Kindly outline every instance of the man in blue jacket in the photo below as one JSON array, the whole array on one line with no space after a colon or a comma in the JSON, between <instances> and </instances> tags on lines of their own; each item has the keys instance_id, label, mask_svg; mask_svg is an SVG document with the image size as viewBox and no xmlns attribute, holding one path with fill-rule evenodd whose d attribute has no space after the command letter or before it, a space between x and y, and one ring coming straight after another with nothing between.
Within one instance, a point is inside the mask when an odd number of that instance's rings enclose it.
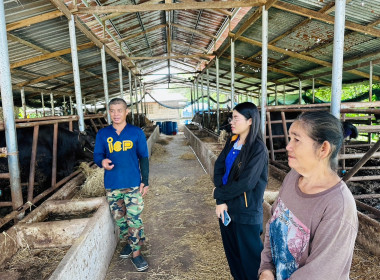
<instances>
[{"instance_id":1,"label":"man in blue jacket","mask_svg":"<svg viewBox=\"0 0 380 280\"><path fill-rule=\"evenodd\" d=\"M117 225L120 229L120 238L127 237L128 243L122 250L120 254L120 258L128 258L132 256L132 262L138 271L143 271L148 268L148 264L140 252L141 246L145 238L143 223L140 216L144 206L143 196L147 194L149 186L148 180L149 174L149 156L146 139L145 135L141 129L126 122L126 118L128 114L127 102L120 98L114 98L109 103L109 113L113 124L102 129L97 133L94 154L94 162L100 167L105 168L104 179L106 193L112 215Z\"/></svg>"}]
</instances>

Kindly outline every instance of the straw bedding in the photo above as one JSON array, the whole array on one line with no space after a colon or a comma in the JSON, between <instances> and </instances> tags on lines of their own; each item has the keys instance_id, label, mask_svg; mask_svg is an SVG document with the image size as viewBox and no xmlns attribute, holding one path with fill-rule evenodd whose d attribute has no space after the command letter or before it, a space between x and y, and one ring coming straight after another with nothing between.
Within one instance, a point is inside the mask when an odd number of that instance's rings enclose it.
<instances>
[{"instance_id":1,"label":"straw bedding","mask_svg":"<svg viewBox=\"0 0 380 280\"><path fill-rule=\"evenodd\" d=\"M155 143L152 148L152 154L150 158L152 161L163 162L165 158L163 158L167 155L167 151L163 145L156 143Z\"/></svg>"},{"instance_id":2,"label":"straw bedding","mask_svg":"<svg viewBox=\"0 0 380 280\"><path fill-rule=\"evenodd\" d=\"M182 159L187 160L195 160L196 158L194 154L195 153L189 152L183 154L178 158Z\"/></svg>"},{"instance_id":3,"label":"straw bedding","mask_svg":"<svg viewBox=\"0 0 380 280\"><path fill-rule=\"evenodd\" d=\"M13 256L11 260L4 264L4 268L0 270L0 276L4 275L0 278L4 279L8 273L11 275L9 279L48 279L51 274L52 274L67 252L70 248L62 248L40 249L34 249L24 248L26 249L21 249ZM6 274L3 274L3 269Z\"/></svg>"}]
</instances>

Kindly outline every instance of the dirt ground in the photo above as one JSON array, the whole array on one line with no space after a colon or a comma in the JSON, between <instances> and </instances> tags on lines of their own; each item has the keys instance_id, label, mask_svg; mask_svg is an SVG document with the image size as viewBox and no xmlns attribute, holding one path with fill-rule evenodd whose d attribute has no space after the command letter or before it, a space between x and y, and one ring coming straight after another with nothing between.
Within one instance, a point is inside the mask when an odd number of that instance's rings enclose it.
<instances>
[{"instance_id":1,"label":"dirt ground","mask_svg":"<svg viewBox=\"0 0 380 280\"><path fill-rule=\"evenodd\" d=\"M147 272L136 272L130 260L119 259L119 252L125 243L121 242L117 248L108 271L106 279L111 280L126 279L130 280L149 279L231 279L219 232L218 222L214 210L214 200L211 194L214 187L209 177L203 170L195 157L188 156L192 151L186 144L187 140L182 134L174 136L161 136L158 142L164 144L154 148L150 164L150 192L146 198L143 216L147 238L146 245L143 246L142 251L150 266ZM160 156L155 155L156 150Z\"/></svg>"}]
</instances>

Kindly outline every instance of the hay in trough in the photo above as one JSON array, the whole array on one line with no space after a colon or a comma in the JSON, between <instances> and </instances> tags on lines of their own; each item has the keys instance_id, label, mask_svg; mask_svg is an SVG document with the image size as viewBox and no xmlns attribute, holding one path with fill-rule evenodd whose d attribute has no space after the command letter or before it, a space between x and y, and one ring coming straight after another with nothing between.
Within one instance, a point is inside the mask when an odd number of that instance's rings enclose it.
<instances>
[{"instance_id":1,"label":"hay in trough","mask_svg":"<svg viewBox=\"0 0 380 280\"><path fill-rule=\"evenodd\" d=\"M194 154L195 153L189 152L183 154L178 158L182 159L187 160L195 160L196 158Z\"/></svg>"},{"instance_id":2,"label":"hay in trough","mask_svg":"<svg viewBox=\"0 0 380 280\"><path fill-rule=\"evenodd\" d=\"M225 144L226 141L228 136L227 132L225 130L221 130L220 134L218 138L218 143L223 144Z\"/></svg>"},{"instance_id":3,"label":"hay in trough","mask_svg":"<svg viewBox=\"0 0 380 280\"><path fill-rule=\"evenodd\" d=\"M48 279L49 277L55 270L69 249L70 248L61 248L39 249L26 249L19 250L12 258L12 259L5 263L4 267L0 270L0 274L3 275L3 271L10 274L14 277L9 279Z\"/></svg>"},{"instance_id":4,"label":"hay in trough","mask_svg":"<svg viewBox=\"0 0 380 280\"><path fill-rule=\"evenodd\" d=\"M202 142L211 143L217 142L217 139L213 137L208 136L206 137L200 138L200 139Z\"/></svg>"},{"instance_id":5,"label":"hay in trough","mask_svg":"<svg viewBox=\"0 0 380 280\"><path fill-rule=\"evenodd\" d=\"M167 154L167 150L160 144L155 143L152 148L152 152L151 159L153 161L163 161L163 157Z\"/></svg>"},{"instance_id":6,"label":"hay in trough","mask_svg":"<svg viewBox=\"0 0 380 280\"><path fill-rule=\"evenodd\" d=\"M161 145L168 145L169 144L169 140L164 138L160 138L162 139L159 139L155 142ZM171 140L170 137L169 139Z\"/></svg>"},{"instance_id":7,"label":"hay in trough","mask_svg":"<svg viewBox=\"0 0 380 280\"><path fill-rule=\"evenodd\" d=\"M81 185L80 190L78 194L81 198L88 197L96 197L103 196L105 195L104 182L104 170L105 169L96 167L97 168L91 168L85 163L81 163L80 168L84 174L85 174L86 178L85 182Z\"/></svg>"}]
</instances>

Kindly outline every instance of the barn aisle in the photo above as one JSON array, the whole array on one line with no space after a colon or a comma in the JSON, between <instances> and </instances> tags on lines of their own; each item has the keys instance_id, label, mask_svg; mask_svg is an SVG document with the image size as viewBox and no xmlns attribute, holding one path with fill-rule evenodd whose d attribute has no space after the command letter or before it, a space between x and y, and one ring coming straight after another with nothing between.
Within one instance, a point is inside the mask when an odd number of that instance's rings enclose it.
<instances>
[{"instance_id":1,"label":"barn aisle","mask_svg":"<svg viewBox=\"0 0 380 280\"><path fill-rule=\"evenodd\" d=\"M125 243L119 244L116 250L108 270L106 280L123 279L133 280L140 279L231 279L221 240L216 216L214 210L215 203L211 196L213 185L209 177L205 173L190 149L183 134L168 136L161 135L154 147L150 163L150 192L145 200L145 208L143 214L147 239L146 245L142 249L150 267L146 272L136 272L130 260L119 259L119 252Z\"/></svg>"}]
</instances>

